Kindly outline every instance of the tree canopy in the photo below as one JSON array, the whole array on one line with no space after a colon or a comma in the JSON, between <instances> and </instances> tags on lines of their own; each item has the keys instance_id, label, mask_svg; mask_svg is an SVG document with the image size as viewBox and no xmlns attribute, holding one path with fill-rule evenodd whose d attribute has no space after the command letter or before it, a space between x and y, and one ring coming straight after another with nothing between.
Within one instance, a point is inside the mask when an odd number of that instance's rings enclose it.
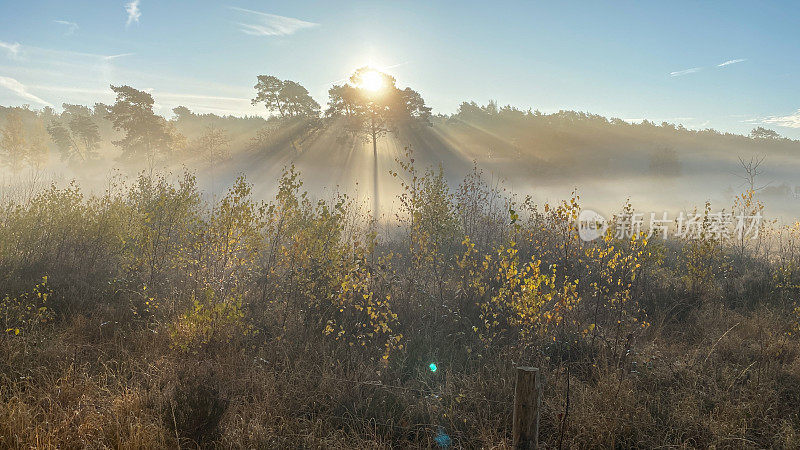
<instances>
[{"instance_id":1,"label":"tree canopy","mask_svg":"<svg viewBox=\"0 0 800 450\"><path fill-rule=\"evenodd\" d=\"M62 159L73 161L77 160L84 161L97 157L97 149L101 140L98 126L94 121L91 110L86 106L63 103L64 112L58 118L54 118L47 127L49 135L60 151Z\"/></svg>"},{"instance_id":2,"label":"tree canopy","mask_svg":"<svg viewBox=\"0 0 800 450\"><path fill-rule=\"evenodd\" d=\"M23 108L10 108L0 129L0 163L9 166L12 171L18 171L25 165L37 167L45 163L49 156L48 139L41 117L24 106Z\"/></svg>"},{"instance_id":3,"label":"tree canopy","mask_svg":"<svg viewBox=\"0 0 800 450\"><path fill-rule=\"evenodd\" d=\"M26 142L24 132L22 117L18 112L12 111L6 118L6 122L4 126L0 131L0 149L2 149L5 163L10 166L13 170L18 170L24 161L25 157Z\"/></svg>"},{"instance_id":4,"label":"tree canopy","mask_svg":"<svg viewBox=\"0 0 800 450\"><path fill-rule=\"evenodd\" d=\"M776 139L781 138L779 134L773 130L767 129L763 127L757 127L750 132L749 137L756 139Z\"/></svg>"},{"instance_id":5,"label":"tree canopy","mask_svg":"<svg viewBox=\"0 0 800 450\"><path fill-rule=\"evenodd\" d=\"M116 101L108 110L108 119L112 122L114 130L126 132L124 138L113 143L121 148L123 158L130 158L143 155L152 159L157 152L167 152L184 139L167 122L163 117L156 115L153 111L154 99L149 93L135 89L129 86L112 86L111 88L116 94Z\"/></svg>"},{"instance_id":6,"label":"tree canopy","mask_svg":"<svg viewBox=\"0 0 800 450\"><path fill-rule=\"evenodd\" d=\"M354 72L347 83L330 87L327 116L344 118L349 128L354 131L363 133L374 142L377 138L393 130L400 124L431 124L431 108L427 107L421 95L409 87L401 90L396 85L396 78L368 67L361 67Z\"/></svg>"},{"instance_id":7,"label":"tree canopy","mask_svg":"<svg viewBox=\"0 0 800 450\"><path fill-rule=\"evenodd\" d=\"M277 112L282 117L319 117L320 105L311 97L306 88L296 82L289 80L281 80L274 76L261 75L257 77L258 82L254 87L256 90L256 97L252 99L251 104L256 105L263 102L268 112Z\"/></svg>"}]
</instances>

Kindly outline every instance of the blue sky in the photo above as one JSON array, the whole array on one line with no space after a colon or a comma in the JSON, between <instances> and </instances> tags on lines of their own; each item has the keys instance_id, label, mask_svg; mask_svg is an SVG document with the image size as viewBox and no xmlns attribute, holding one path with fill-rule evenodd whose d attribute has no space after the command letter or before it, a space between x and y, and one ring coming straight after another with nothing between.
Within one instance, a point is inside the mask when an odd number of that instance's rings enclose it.
<instances>
[{"instance_id":1,"label":"blue sky","mask_svg":"<svg viewBox=\"0 0 800 450\"><path fill-rule=\"evenodd\" d=\"M550 112L569 108L635 121L643 119L681 123L690 128L707 128L744 133L761 124L788 136L800 139L800 57L800 2L596 2L317 2L114 0L35 1L3 0L0 4L0 104L41 106L114 100L108 84L127 84L152 91L160 112L167 114L173 106L185 105L196 111L236 114L263 114L263 108L249 106L257 74L271 74L302 83L322 105L327 101L327 89L359 65L372 64L394 74L400 86L410 86L420 92L436 112L453 113L461 101L497 102Z\"/></svg>"}]
</instances>

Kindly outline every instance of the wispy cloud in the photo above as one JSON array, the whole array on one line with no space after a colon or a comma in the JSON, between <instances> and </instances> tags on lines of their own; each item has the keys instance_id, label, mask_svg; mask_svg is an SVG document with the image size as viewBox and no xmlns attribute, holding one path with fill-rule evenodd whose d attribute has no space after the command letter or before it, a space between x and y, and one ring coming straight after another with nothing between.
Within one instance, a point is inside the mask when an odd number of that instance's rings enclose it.
<instances>
[{"instance_id":1,"label":"wispy cloud","mask_svg":"<svg viewBox=\"0 0 800 450\"><path fill-rule=\"evenodd\" d=\"M0 49L6 50L13 57L19 56L18 55L21 47L19 43L13 43L13 44L0 41Z\"/></svg>"},{"instance_id":2,"label":"wispy cloud","mask_svg":"<svg viewBox=\"0 0 800 450\"><path fill-rule=\"evenodd\" d=\"M74 22L62 20L54 20L54 22L63 25L67 27L65 31L64 35L67 36L74 34L79 28L78 24Z\"/></svg>"},{"instance_id":3,"label":"wispy cloud","mask_svg":"<svg viewBox=\"0 0 800 450\"><path fill-rule=\"evenodd\" d=\"M118 54L105 56L102 58L106 61L114 60L115 59L134 55L136 53L121 53L123 54Z\"/></svg>"},{"instance_id":4,"label":"wispy cloud","mask_svg":"<svg viewBox=\"0 0 800 450\"><path fill-rule=\"evenodd\" d=\"M701 70L701 67L695 67L687 69L678 71L669 72L671 77L676 77L685 75L695 73Z\"/></svg>"},{"instance_id":5,"label":"wispy cloud","mask_svg":"<svg viewBox=\"0 0 800 450\"><path fill-rule=\"evenodd\" d=\"M729 60L717 65L717 67L724 67L730 65L739 63L747 61L747 59L732 59L734 60Z\"/></svg>"},{"instance_id":6,"label":"wispy cloud","mask_svg":"<svg viewBox=\"0 0 800 450\"><path fill-rule=\"evenodd\" d=\"M141 12L139 8L140 0L133 0L125 5L125 9L128 15L126 23L126 27L131 25L134 22L138 23L141 16Z\"/></svg>"},{"instance_id":7,"label":"wispy cloud","mask_svg":"<svg viewBox=\"0 0 800 450\"><path fill-rule=\"evenodd\" d=\"M694 67L688 69L677 71L670 72L670 77L677 77L694 73L698 72L704 69L704 67ZM747 61L747 59L742 58L740 59L736 59L728 60L722 63L716 65L717 68L720 68L739 63Z\"/></svg>"},{"instance_id":8,"label":"wispy cloud","mask_svg":"<svg viewBox=\"0 0 800 450\"><path fill-rule=\"evenodd\" d=\"M113 91L107 88L106 89L94 88L85 88L70 86L58 86L42 84L43 85L28 85L27 87L41 91L56 92L61 95L70 93L85 94L96 96L108 96L113 94Z\"/></svg>"},{"instance_id":9,"label":"wispy cloud","mask_svg":"<svg viewBox=\"0 0 800 450\"><path fill-rule=\"evenodd\" d=\"M187 106L194 112L242 116L266 116L266 111L261 107L251 105L251 89L244 85L229 85L187 75L183 73L156 72L143 67L119 63L132 55L122 48L115 53L85 53L68 50L42 48L23 44L19 50L20 58L9 62L0 47L0 75L5 77L0 85L0 105L21 105L26 103L39 107L47 106L47 100L58 105L65 103L91 105L99 101L107 103L114 101L114 93L108 88L109 84L127 84L140 89L152 87L158 113L168 116L173 108L180 105Z\"/></svg>"},{"instance_id":10,"label":"wispy cloud","mask_svg":"<svg viewBox=\"0 0 800 450\"><path fill-rule=\"evenodd\" d=\"M0 86L12 91L20 97L46 106L52 106L50 103L29 92L25 86L14 78L0 76Z\"/></svg>"},{"instance_id":11,"label":"wispy cloud","mask_svg":"<svg viewBox=\"0 0 800 450\"><path fill-rule=\"evenodd\" d=\"M242 32L246 34L257 36L279 36L290 35L300 30L319 26L319 23L309 22L294 18L271 14L235 7L231 7L231 9L245 13L256 22L252 23L238 23Z\"/></svg>"},{"instance_id":12,"label":"wispy cloud","mask_svg":"<svg viewBox=\"0 0 800 450\"><path fill-rule=\"evenodd\" d=\"M800 109L791 114L783 116L771 116L763 118L748 120L744 122L750 123L763 124L768 124L791 128L800 128Z\"/></svg>"}]
</instances>

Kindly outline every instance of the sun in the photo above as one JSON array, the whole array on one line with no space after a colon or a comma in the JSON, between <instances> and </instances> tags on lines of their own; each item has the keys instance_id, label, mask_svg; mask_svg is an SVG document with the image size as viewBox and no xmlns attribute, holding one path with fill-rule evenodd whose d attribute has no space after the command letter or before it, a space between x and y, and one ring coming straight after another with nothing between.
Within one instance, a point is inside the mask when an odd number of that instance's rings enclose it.
<instances>
[{"instance_id":1,"label":"sun","mask_svg":"<svg viewBox=\"0 0 800 450\"><path fill-rule=\"evenodd\" d=\"M375 70L368 70L360 74L360 78L359 80L358 87L372 92L376 92L380 90L384 87L384 78L381 73Z\"/></svg>"}]
</instances>

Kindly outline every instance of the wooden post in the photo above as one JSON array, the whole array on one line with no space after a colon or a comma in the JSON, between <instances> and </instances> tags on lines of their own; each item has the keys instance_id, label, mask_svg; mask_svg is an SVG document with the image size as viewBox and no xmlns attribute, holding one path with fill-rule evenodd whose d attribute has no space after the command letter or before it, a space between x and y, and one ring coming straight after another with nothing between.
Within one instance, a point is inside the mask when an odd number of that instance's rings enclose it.
<instances>
[{"instance_id":1,"label":"wooden post","mask_svg":"<svg viewBox=\"0 0 800 450\"><path fill-rule=\"evenodd\" d=\"M538 445L538 435L541 395L541 378L538 368L528 367L518 367L516 371L516 382L514 400L513 423L513 448L518 449L536 449Z\"/></svg>"}]
</instances>

